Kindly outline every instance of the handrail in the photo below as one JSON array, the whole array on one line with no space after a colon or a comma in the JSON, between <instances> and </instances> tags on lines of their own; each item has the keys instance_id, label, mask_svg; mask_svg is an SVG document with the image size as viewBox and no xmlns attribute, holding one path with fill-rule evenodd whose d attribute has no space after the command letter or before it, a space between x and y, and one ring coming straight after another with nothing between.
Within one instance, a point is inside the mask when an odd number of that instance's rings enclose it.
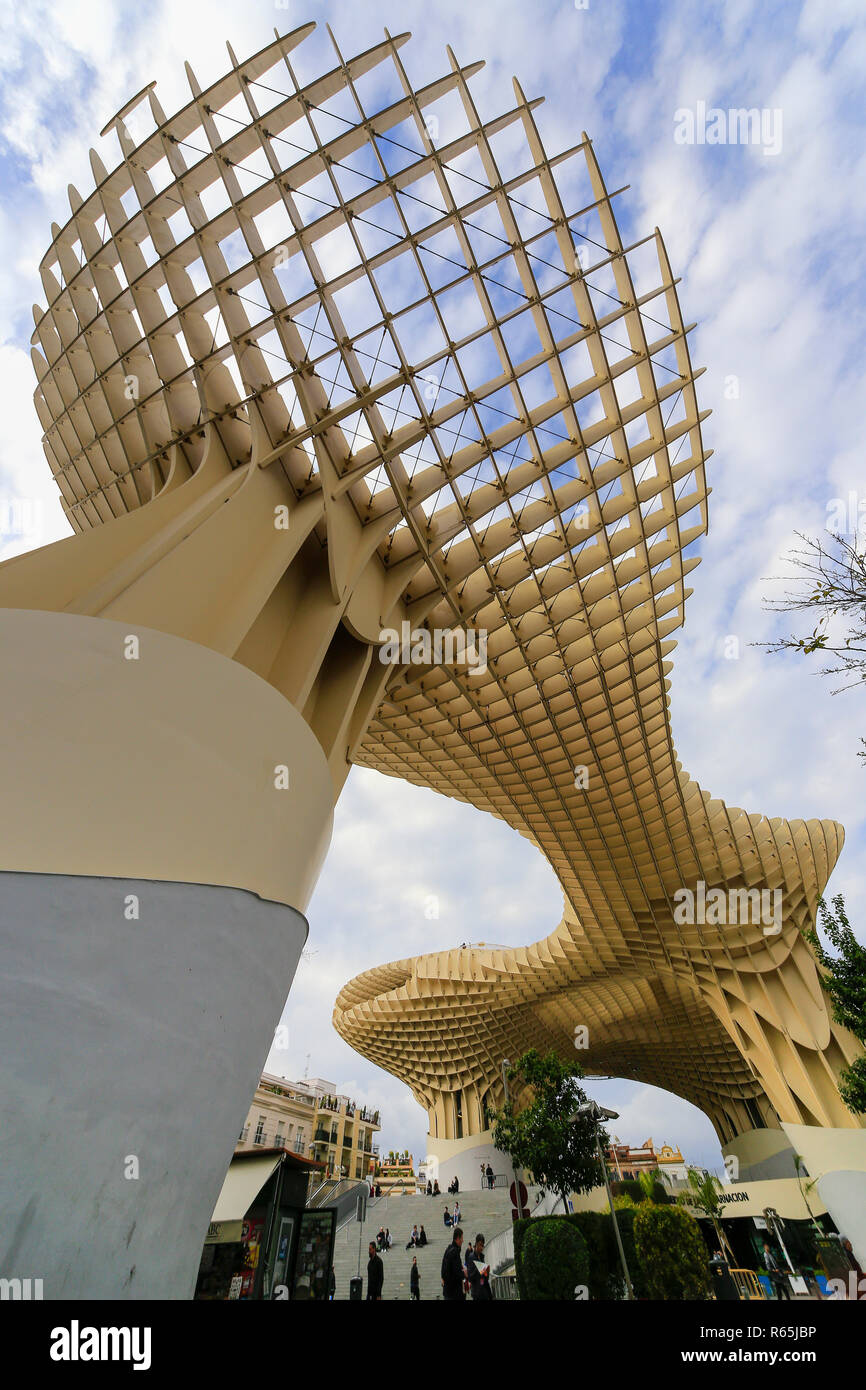
<instances>
[{"instance_id":1,"label":"handrail","mask_svg":"<svg viewBox=\"0 0 866 1390\"><path fill-rule=\"evenodd\" d=\"M503 1270L508 1268L514 1261L514 1233L512 1225L499 1232L485 1243L485 1256L490 1266L491 1276L497 1275Z\"/></svg>"},{"instance_id":2,"label":"handrail","mask_svg":"<svg viewBox=\"0 0 866 1390\"><path fill-rule=\"evenodd\" d=\"M749 1301L766 1299L765 1291L755 1271L741 1268L729 1268L729 1272L736 1285L740 1299Z\"/></svg>"}]
</instances>

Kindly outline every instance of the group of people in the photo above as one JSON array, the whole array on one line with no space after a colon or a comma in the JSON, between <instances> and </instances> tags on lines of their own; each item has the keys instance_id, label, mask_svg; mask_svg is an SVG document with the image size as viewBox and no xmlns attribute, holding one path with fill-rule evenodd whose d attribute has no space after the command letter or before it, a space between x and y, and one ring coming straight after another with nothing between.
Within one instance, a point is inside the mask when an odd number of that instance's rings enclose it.
<instances>
[{"instance_id":1,"label":"group of people","mask_svg":"<svg viewBox=\"0 0 866 1390\"><path fill-rule=\"evenodd\" d=\"M371 1198L379 1198L382 1194L381 1184L373 1182L370 1183L370 1192L369 1194Z\"/></svg>"},{"instance_id":2,"label":"group of people","mask_svg":"<svg viewBox=\"0 0 866 1390\"><path fill-rule=\"evenodd\" d=\"M467 1292L474 1301L492 1300L493 1296L490 1286L490 1267L484 1256L485 1237L482 1233L476 1234L475 1242L463 1256L463 1230L458 1226L454 1229L452 1239L443 1256L440 1271L443 1299L447 1301L465 1300ZM367 1301L382 1301L385 1269L379 1252L391 1247L390 1233L383 1229L378 1235L385 1238L385 1244L370 1241L367 1271ZM410 1272L410 1300L420 1302L420 1272L414 1255ZM423 1226L413 1226L407 1249L415 1246L419 1248L428 1244Z\"/></svg>"},{"instance_id":3,"label":"group of people","mask_svg":"<svg viewBox=\"0 0 866 1390\"><path fill-rule=\"evenodd\" d=\"M495 1177L493 1168L488 1161L486 1167L484 1163L480 1164L482 1187L486 1184L488 1190L493 1190L495 1185Z\"/></svg>"},{"instance_id":4,"label":"group of people","mask_svg":"<svg viewBox=\"0 0 866 1390\"><path fill-rule=\"evenodd\" d=\"M426 1187L426 1195L441 1195L438 1180L436 1180L432 1183L428 1180Z\"/></svg>"},{"instance_id":5,"label":"group of people","mask_svg":"<svg viewBox=\"0 0 866 1390\"><path fill-rule=\"evenodd\" d=\"M443 1221L446 1228L456 1227L459 1223L461 1219L461 1215L459 1206L459 1202L455 1202L454 1207L452 1212L446 1207L444 1211Z\"/></svg>"},{"instance_id":6,"label":"group of people","mask_svg":"<svg viewBox=\"0 0 866 1390\"><path fill-rule=\"evenodd\" d=\"M482 1233L477 1234L474 1243L464 1256L463 1251L463 1231L459 1226L454 1229L452 1241L444 1253L441 1268L443 1299L447 1301L463 1301L468 1293L473 1301L492 1300L493 1296L490 1286L490 1267L484 1256L485 1237Z\"/></svg>"},{"instance_id":7,"label":"group of people","mask_svg":"<svg viewBox=\"0 0 866 1390\"><path fill-rule=\"evenodd\" d=\"M422 1248L427 1245L428 1241L426 1233L423 1224L419 1228L416 1223L412 1228L409 1239L406 1246L407 1250L413 1248Z\"/></svg>"},{"instance_id":8,"label":"group of people","mask_svg":"<svg viewBox=\"0 0 866 1390\"><path fill-rule=\"evenodd\" d=\"M389 1228L380 1227L375 1243L378 1251L382 1252L386 1252L391 1248L393 1241Z\"/></svg>"}]
</instances>

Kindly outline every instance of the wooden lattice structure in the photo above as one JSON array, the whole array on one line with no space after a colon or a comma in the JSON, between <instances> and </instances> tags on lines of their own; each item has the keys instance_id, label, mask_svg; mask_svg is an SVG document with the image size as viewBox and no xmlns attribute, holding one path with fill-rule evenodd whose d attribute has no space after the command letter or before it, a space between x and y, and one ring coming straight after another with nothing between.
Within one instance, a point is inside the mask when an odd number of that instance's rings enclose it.
<instances>
[{"instance_id":1,"label":"wooden lattice structure","mask_svg":"<svg viewBox=\"0 0 866 1390\"><path fill-rule=\"evenodd\" d=\"M472 803L506 821L535 842L556 870L567 902L562 922L548 939L518 950L455 950L379 967L344 987L334 1023L353 1046L408 1081L443 1138L455 1136L453 1093L464 1096L465 1133L483 1127L484 1103L496 1097L500 1060L532 1044L570 1051L575 1024L590 1028L589 1069L651 1080L702 1105L723 1139L778 1119L850 1126L834 1078L857 1045L829 1022L813 959L801 936L842 847L835 823L771 821L710 799L677 763L668 716L670 658L707 521L706 457L687 335L661 234L625 245L590 140L548 157L529 101L515 81L512 109L483 120L470 91L476 63L415 89L402 63L403 34L375 46L303 83L294 56L312 24L276 41L202 90L189 67L190 103L167 119L150 84L112 120L121 158L111 171L93 154L94 191L70 191L71 214L41 264L47 307L35 309L36 403L73 539L0 567L0 603L136 621L214 648L265 678L302 712L328 755L337 792L353 760ZM695 884L781 891L782 929L674 923L673 894ZM382 630L470 629L487 634L487 669L381 663ZM150 129L134 140L128 127L149 113Z\"/></svg>"}]
</instances>

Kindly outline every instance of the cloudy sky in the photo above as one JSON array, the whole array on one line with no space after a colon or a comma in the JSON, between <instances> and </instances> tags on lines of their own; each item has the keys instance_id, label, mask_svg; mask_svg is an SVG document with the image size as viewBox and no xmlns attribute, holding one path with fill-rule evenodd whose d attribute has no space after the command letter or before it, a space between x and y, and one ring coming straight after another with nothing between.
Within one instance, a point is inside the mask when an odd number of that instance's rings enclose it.
<instances>
[{"instance_id":1,"label":"cloudy sky","mask_svg":"<svg viewBox=\"0 0 866 1390\"><path fill-rule=\"evenodd\" d=\"M111 167L116 150L96 134L127 99L152 80L168 113L188 99L182 60L190 59L203 86L224 70L226 38L241 58L311 18L321 27L303 48L302 72L312 75L332 61L323 24L330 22L345 54L378 41L384 27L415 34L401 56L416 84L447 71L446 43L462 62L488 60L472 87L484 116L510 108L514 74L529 95L548 98L537 115L549 154L591 136L609 188L631 185L617 208L625 240L662 228L687 321L697 321L692 360L708 369L699 384L710 463L710 527L675 659L672 727L683 764L714 796L768 815L834 817L846 826L848 841L829 891L844 891L862 937L866 903L858 871L863 849L866 771L855 757L865 713L860 692L835 695L804 661L767 656L756 645L779 630L762 605L799 531L819 534L836 499L852 499L850 529L866 525L866 475L862 448L866 178L863 77L866 66L866 13L861 0L726 0L715 2L580 0L436 0L307 1L244 0L11 2L0 4L5 39L0 105L0 376L4 429L0 445L0 557L45 543L67 533L40 445L29 353L32 303L42 297L37 265L56 223L68 219L67 184L92 188L87 149L95 145ZM523 943L550 932L562 913L555 878L535 850L508 828L471 809L366 771L354 770L338 807L332 849L309 912L312 934L286 1010L290 1049L269 1059L271 1071L319 1074L383 1110L382 1144L424 1154L426 1119L405 1088L348 1049L330 1028L333 998L350 975L382 961L466 940ZM710 1124L694 1107L649 1087L611 1080L589 1088L622 1115L613 1127L623 1141L672 1140L693 1160L717 1167L721 1159ZM763 144L683 143L677 136L702 109L758 108L767 112ZM439 920L425 918L425 901L439 895Z\"/></svg>"}]
</instances>

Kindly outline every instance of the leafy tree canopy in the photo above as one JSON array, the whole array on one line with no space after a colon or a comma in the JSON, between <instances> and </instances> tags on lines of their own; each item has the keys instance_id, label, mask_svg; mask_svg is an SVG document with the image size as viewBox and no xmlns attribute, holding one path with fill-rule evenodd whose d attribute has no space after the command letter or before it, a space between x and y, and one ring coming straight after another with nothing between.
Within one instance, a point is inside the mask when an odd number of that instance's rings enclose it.
<instances>
[{"instance_id":1,"label":"leafy tree canopy","mask_svg":"<svg viewBox=\"0 0 866 1390\"><path fill-rule=\"evenodd\" d=\"M847 917L843 895L837 894L829 907L823 898L818 901L818 921L831 949L825 948L817 928L804 933L824 971L823 986L831 1002L831 1010L834 1020L851 1031L860 1042L866 1044L866 948L857 939ZM844 1103L855 1114L866 1113L866 1057L860 1057L841 1072L839 1090Z\"/></svg>"},{"instance_id":2,"label":"leafy tree canopy","mask_svg":"<svg viewBox=\"0 0 866 1390\"><path fill-rule=\"evenodd\" d=\"M530 1100L518 1110L513 1100L494 1114L493 1142L497 1149L509 1153L515 1165L528 1171L542 1187L558 1193L565 1203L569 1192L587 1192L604 1180L596 1145L596 1133L605 1147L609 1138L590 1116L571 1117L588 1098L579 1083L584 1074L577 1062L563 1062L553 1050L543 1057L533 1048L524 1054L508 1072L509 1082L523 1095L529 1092Z\"/></svg>"}]
</instances>

